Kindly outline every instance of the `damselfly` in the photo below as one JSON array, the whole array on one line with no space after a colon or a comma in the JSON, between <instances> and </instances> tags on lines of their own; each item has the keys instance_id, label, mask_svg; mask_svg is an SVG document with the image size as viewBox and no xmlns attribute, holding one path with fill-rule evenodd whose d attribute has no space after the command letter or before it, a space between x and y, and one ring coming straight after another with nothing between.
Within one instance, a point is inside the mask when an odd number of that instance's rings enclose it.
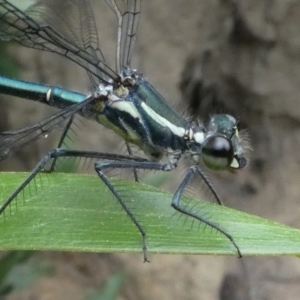
<instances>
[{"instance_id":1,"label":"damselfly","mask_svg":"<svg viewBox=\"0 0 300 300\"><path fill-rule=\"evenodd\" d=\"M4 159L20 148L49 133L63 121L68 120L59 146L42 159L25 182L11 195L0 209L0 215L16 197L35 177L44 168L47 163L60 157L91 157L99 159L95 166L95 171L111 192L137 227L142 236L144 258L147 262L146 231L139 221L127 205L122 196L106 175L105 170L109 168L132 169L138 182L137 170L171 171L177 167L181 157L188 156L192 165L188 170L173 197L171 205L174 209L213 228L228 238L241 256L239 248L229 233L197 212L186 208L181 202L183 194L194 177L198 176L205 185L216 202L222 204L221 200L199 166L200 160L210 169L217 171L243 169L247 163L245 152L247 147L237 128L238 120L229 115L221 114L212 117L207 127L199 123L188 121L173 109L141 73L131 67L132 53L138 27L142 0L100 0L101 4L106 5L115 13L118 26L115 68L108 66L99 45L104 41L99 41L90 0L36 0L30 6L6 0L0 0L0 39L5 40L14 40L25 46L57 53L66 57L85 68L94 86L94 90L88 96L59 88L0 77L0 93L23 97L63 109L62 110L36 125L12 132L1 133L0 160ZM114 155L106 153L66 150L60 148L63 139L71 125L75 113L97 122L112 130L124 139L127 145L128 155ZM147 159L131 155L131 145L137 146L146 154ZM167 163L162 163L162 157L167 157Z\"/></svg>"}]
</instances>

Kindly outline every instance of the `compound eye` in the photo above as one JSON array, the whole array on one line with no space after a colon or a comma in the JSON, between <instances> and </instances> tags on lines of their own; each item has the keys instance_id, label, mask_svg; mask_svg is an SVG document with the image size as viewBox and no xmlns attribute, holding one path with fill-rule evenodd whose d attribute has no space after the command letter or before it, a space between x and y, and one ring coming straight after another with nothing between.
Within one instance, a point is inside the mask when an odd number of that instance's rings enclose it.
<instances>
[{"instance_id":1,"label":"compound eye","mask_svg":"<svg viewBox=\"0 0 300 300\"><path fill-rule=\"evenodd\" d=\"M202 158L206 166L212 170L216 171L220 171L225 170L229 168L233 160L234 156L234 150L231 141L223 136L214 135L206 139L203 145L202 152Z\"/></svg>"}]
</instances>

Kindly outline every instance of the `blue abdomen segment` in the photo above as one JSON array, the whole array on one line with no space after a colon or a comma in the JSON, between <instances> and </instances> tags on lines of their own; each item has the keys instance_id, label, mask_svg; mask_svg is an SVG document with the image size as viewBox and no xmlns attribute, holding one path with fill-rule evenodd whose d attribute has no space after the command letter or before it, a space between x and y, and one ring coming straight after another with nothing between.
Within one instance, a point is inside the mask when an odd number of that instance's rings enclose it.
<instances>
[{"instance_id":1,"label":"blue abdomen segment","mask_svg":"<svg viewBox=\"0 0 300 300\"><path fill-rule=\"evenodd\" d=\"M74 92L57 87L53 87L46 85L34 83L18 80L7 78L0 75L0 93L6 94L44 103L48 105L56 107L61 108L82 102L86 97L86 95Z\"/></svg>"}]
</instances>

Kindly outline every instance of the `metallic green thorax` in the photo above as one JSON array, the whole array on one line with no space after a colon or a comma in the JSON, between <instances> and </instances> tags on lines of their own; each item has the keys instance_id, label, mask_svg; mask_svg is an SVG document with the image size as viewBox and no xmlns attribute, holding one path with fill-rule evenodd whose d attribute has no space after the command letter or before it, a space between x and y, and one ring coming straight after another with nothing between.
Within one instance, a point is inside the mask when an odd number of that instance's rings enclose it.
<instances>
[{"instance_id":1,"label":"metallic green thorax","mask_svg":"<svg viewBox=\"0 0 300 300\"><path fill-rule=\"evenodd\" d=\"M127 92L122 95L116 91L107 95L107 99L103 101L100 114L97 108L98 113L95 120L114 131L129 143L133 143L143 150L148 157L152 160L160 160L165 152L173 153L176 152L181 153L186 150L185 136L188 129L188 123L173 108L169 106L161 95L154 89L150 83L143 78L139 78L138 82L133 85L126 88Z\"/></svg>"}]
</instances>

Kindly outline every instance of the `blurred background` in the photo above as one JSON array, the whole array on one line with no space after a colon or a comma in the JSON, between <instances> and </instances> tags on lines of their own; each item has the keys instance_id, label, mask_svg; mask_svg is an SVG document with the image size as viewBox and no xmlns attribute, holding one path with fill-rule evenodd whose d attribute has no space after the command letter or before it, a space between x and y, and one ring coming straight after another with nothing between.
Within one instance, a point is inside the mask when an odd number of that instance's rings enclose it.
<instances>
[{"instance_id":1,"label":"blurred background","mask_svg":"<svg viewBox=\"0 0 300 300\"><path fill-rule=\"evenodd\" d=\"M170 103L193 116L205 120L214 113L229 113L240 118L242 128L247 128L253 149L249 166L237 174L209 174L224 202L227 206L299 228L300 202L299 168L300 162L300 110L298 97L300 90L300 2L295 0L242 0L191 1L177 0L145 0L133 66L142 72ZM256 300L299 299L300 289L300 264L298 259L290 257L278 258L254 258L214 257L151 255L151 264L142 264L141 255L116 255L39 252L32 255L19 253L2 253L6 260L22 262L11 272L10 291L4 299L100 299L98 291L103 292L113 285L115 294L101 299L206 299ZM1 43L1 74L20 79L56 85L87 94L91 86L84 70L56 55L28 49L15 44ZM21 128L41 120L56 110L42 105L10 97L0 96L0 131ZM55 134L46 140L40 141L0 164L1 170L30 171L43 156L55 146ZM102 127L89 122L79 133L78 145L81 149L102 150L114 148L114 138L102 135ZM98 28L105 53L112 53L115 43L114 16L103 11L102 6L94 0L96 23L105 24ZM31 279L24 283L20 278Z\"/></svg>"}]
</instances>

